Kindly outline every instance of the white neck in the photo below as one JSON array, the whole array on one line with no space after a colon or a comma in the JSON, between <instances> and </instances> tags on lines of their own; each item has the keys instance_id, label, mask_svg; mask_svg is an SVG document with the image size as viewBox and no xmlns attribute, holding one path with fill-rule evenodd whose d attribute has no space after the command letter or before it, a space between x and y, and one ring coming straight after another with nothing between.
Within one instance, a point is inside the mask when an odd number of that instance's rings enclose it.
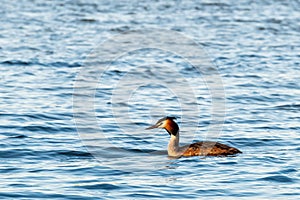
<instances>
[{"instance_id":1,"label":"white neck","mask_svg":"<svg viewBox=\"0 0 300 200\"><path fill-rule=\"evenodd\" d=\"M184 149L180 148L179 145L179 130L175 137L173 134L171 134L168 146L168 155L174 157L176 157L181 156L184 151Z\"/></svg>"}]
</instances>

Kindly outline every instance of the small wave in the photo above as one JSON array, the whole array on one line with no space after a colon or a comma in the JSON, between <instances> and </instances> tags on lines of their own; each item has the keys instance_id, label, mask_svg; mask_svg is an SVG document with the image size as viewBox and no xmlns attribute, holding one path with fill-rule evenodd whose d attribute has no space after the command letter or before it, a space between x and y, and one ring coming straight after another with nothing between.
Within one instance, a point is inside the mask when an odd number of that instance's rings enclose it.
<instances>
[{"instance_id":1,"label":"small wave","mask_svg":"<svg viewBox=\"0 0 300 200\"><path fill-rule=\"evenodd\" d=\"M277 109L275 110L279 109L283 110L296 111L300 111L300 104L283 104L285 105L281 105L273 107L273 109Z\"/></svg>"},{"instance_id":2,"label":"small wave","mask_svg":"<svg viewBox=\"0 0 300 200\"><path fill-rule=\"evenodd\" d=\"M60 116L56 116L51 114L40 114L37 113L33 114L27 114L23 116L34 119L49 120L61 120L61 117Z\"/></svg>"},{"instance_id":3,"label":"small wave","mask_svg":"<svg viewBox=\"0 0 300 200\"><path fill-rule=\"evenodd\" d=\"M29 149L12 149L8 150L4 150L0 151L0 158L15 158L15 159L17 158L29 156L34 156L35 154L35 152Z\"/></svg>"},{"instance_id":4,"label":"small wave","mask_svg":"<svg viewBox=\"0 0 300 200\"><path fill-rule=\"evenodd\" d=\"M19 127L23 130L29 131L32 132L43 132L50 133L67 132L74 132L75 129L70 127L65 127L57 126L59 127L49 126L32 125L28 125L30 126Z\"/></svg>"},{"instance_id":5,"label":"small wave","mask_svg":"<svg viewBox=\"0 0 300 200\"><path fill-rule=\"evenodd\" d=\"M6 150L0 151L0 158L14 158L29 157L39 159L39 160L42 159L52 157L50 158L57 157L64 157L76 158L80 157L85 158L91 158L92 156L90 153L82 151L70 150L60 150L52 151L54 150L45 151L26 149L9 149L11 150Z\"/></svg>"},{"instance_id":6,"label":"small wave","mask_svg":"<svg viewBox=\"0 0 300 200\"><path fill-rule=\"evenodd\" d=\"M9 173L14 172L20 169L21 168L11 167L9 168L0 168L0 172L1 174L5 173Z\"/></svg>"},{"instance_id":7,"label":"small wave","mask_svg":"<svg viewBox=\"0 0 300 200\"><path fill-rule=\"evenodd\" d=\"M7 60L0 63L1 64L5 65L18 66L30 66L35 65L44 66L61 67L65 67L72 68L79 67L83 64L75 62L74 63L62 62L57 61L59 62L46 63L42 63L38 61L32 61L14 60Z\"/></svg>"},{"instance_id":8,"label":"small wave","mask_svg":"<svg viewBox=\"0 0 300 200\"><path fill-rule=\"evenodd\" d=\"M71 150L71 151L62 150L60 151L56 151L55 153L59 155L62 155L72 157L87 157L89 158L93 156L88 152L80 151Z\"/></svg>"},{"instance_id":9,"label":"small wave","mask_svg":"<svg viewBox=\"0 0 300 200\"><path fill-rule=\"evenodd\" d=\"M127 26L120 26L122 27L111 28L110 31L122 33L123 32L128 31L131 29Z\"/></svg>"},{"instance_id":10,"label":"small wave","mask_svg":"<svg viewBox=\"0 0 300 200\"><path fill-rule=\"evenodd\" d=\"M80 22L92 23L97 22L97 20L92 18L83 18L79 20L81 21Z\"/></svg>"},{"instance_id":11,"label":"small wave","mask_svg":"<svg viewBox=\"0 0 300 200\"><path fill-rule=\"evenodd\" d=\"M75 186L78 188L91 189L102 190L100 189L105 190L114 190L119 189L122 187L113 184L103 183L101 184L97 184L87 185Z\"/></svg>"},{"instance_id":12,"label":"small wave","mask_svg":"<svg viewBox=\"0 0 300 200\"><path fill-rule=\"evenodd\" d=\"M65 67L72 68L81 67L82 64L80 63L75 62L75 63L59 62L54 62L52 63L48 63L43 65L57 67Z\"/></svg>"},{"instance_id":13,"label":"small wave","mask_svg":"<svg viewBox=\"0 0 300 200\"><path fill-rule=\"evenodd\" d=\"M286 174L293 173L297 172L297 170L293 168L288 168L290 169L285 169L280 171L281 174Z\"/></svg>"},{"instance_id":14,"label":"small wave","mask_svg":"<svg viewBox=\"0 0 300 200\"><path fill-rule=\"evenodd\" d=\"M263 147L270 146L279 146L285 144L285 141L281 139L275 138L236 138L234 140L231 140L232 142L234 141L235 144L238 144L244 146L254 147L258 147L263 146Z\"/></svg>"},{"instance_id":15,"label":"small wave","mask_svg":"<svg viewBox=\"0 0 300 200\"><path fill-rule=\"evenodd\" d=\"M53 194L49 194L49 192L44 192L46 193L41 192L37 192L28 191L28 192L24 193L26 192L0 192L0 197L2 197L2 199L8 197L6 198L13 199L46 199L44 198L53 199L90 199L90 198L85 196L71 195ZM32 187L33 186L25 185L28 187ZM21 185L22 184L18 184L19 188Z\"/></svg>"},{"instance_id":16,"label":"small wave","mask_svg":"<svg viewBox=\"0 0 300 200\"><path fill-rule=\"evenodd\" d=\"M5 117L10 117L16 119L16 118L21 119L31 120L33 119L50 120L61 120L62 118L62 116L66 116L71 117L73 116L69 113L62 113L64 114L58 113L54 114L48 113L26 113L22 114L12 113L1 113L0 116Z\"/></svg>"},{"instance_id":17,"label":"small wave","mask_svg":"<svg viewBox=\"0 0 300 200\"><path fill-rule=\"evenodd\" d=\"M266 181L277 182L286 183L290 183L294 182L294 180L286 176L282 175L273 175L275 176L270 176L262 178L259 180Z\"/></svg>"},{"instance_id":18,"label":"small wave","mask_svg":"<svg viewBox=\"0 0 300 200\"><path fill-rule=\"evenodd\" d=\"M9 61L4 61L0 64L9 65L13 65L26 66L34 64L32 62L17 60L7 60Z\"/></svg>"},{"instance_id":19,"label":"small wave","mask_svg":"<svg viewBox=\"0 0 300 200\"><path fill-rule=\"evenodd\" d=\"M224 7L229 7L230 5L230 4L219 2L205 2L201 3L201 5L205 6L209 6ZM197 10L201 10L204 9L198 6L196 6L195 9Z\"/></svg>"},{"instance_id":20,"label":"small wave","mask_svg":"<svg viewBox=\"0 0 300 200\"><path fill-rule=\"evenodd\" d=\"M27 138L28 136L20 134L16 134L18 135L11 136L10 138L19 138L17 139Z\"/></svg>"},{"instance_id":21,"label":"small wave","mask_svg":"<svg viewBox=\"0 0 300 200\"><path fill-rule=\"evenodd\" d=\"M6 132L2 132L1 135L5 137L2 138L6 138L19 139L28 138L29 136L22 134L16 133ZM3 128L1 125L0 128ZM13 126L12 128L14 128Z\"/></svg>"}]
</instances>

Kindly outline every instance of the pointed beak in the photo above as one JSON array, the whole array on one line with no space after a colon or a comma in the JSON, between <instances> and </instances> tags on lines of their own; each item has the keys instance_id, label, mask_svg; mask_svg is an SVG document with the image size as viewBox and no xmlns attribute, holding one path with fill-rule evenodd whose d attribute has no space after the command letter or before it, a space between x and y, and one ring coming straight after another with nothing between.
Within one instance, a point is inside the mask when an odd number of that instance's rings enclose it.
<instances>
[{"instance_id":1,"label":"pointed beak","mask_svg":"<svg viewBox=\"0 0 300 200\"><path fill-rule=\"evenodd\" d=\"M145 129L146 130L154 129L157 128L157 125L153 125Z\"/></svg>"}]
</instances>

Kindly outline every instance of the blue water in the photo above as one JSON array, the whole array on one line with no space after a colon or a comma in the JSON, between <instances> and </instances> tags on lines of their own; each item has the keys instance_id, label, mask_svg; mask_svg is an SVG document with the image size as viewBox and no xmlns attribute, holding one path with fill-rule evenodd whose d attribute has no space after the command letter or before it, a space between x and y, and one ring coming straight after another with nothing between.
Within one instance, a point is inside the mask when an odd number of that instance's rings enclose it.
<instances>
[{"instance_id":1,"label":"blue water","mask_svg":"<svg viewBox=\"0 0 300 200\"><path fill-rule=\"evenodd\" d=\"M218 199L300 199L300 175L299 170L300 148L300 4L297 0L268 2L247 0L238 3L230 0L193 2L189 1L57 1L18 1L4 0L1 5L0 48L0 157L0 199L155 199L170 198ZM156 28L177 31L203 45L212 62L218 67L225 93L225 119L222 130L216 139L220 142L239 148L244 153L234 157L200 157L169 159L165 152L169 135L162 130L144 131L145 127L166 114L178 116L182 133L182 144L207 138L206 131L211 122L211 101L210 94L201 76L193 72L188 64L184 63L181 58L159 50L147 49L135 54L126 55L113 63L114 70L109 70L100 78L104 85L96 87L94 113L104 135L110 142L111 147L122 147L124 151L117 151L121 156L111 157L90 152L80 133L94 133L88 123L75 126L74 115L85 122L86 116L74 111L74 86L79 73L84 67L93 65L88 58L91 52L107 39L127 31ZM170 70L175 66L180 68L182 73L190 77L190 82L196 90L196 101L189 99L180 102L168 88L149 85L132 93L131 99L124 98L124 102L110 102L113 86L126 70L133 69L134 80L140 77L172 78L171 84L180 86L181 82ZM112 106L117 106L121 119L129 119L121 124L111 111ZM195 105L199 109L198 116L184 118L184 113L191 113ZM153 65L161 69L160 73L153 73Z\"/></svg>"}]
</instances>

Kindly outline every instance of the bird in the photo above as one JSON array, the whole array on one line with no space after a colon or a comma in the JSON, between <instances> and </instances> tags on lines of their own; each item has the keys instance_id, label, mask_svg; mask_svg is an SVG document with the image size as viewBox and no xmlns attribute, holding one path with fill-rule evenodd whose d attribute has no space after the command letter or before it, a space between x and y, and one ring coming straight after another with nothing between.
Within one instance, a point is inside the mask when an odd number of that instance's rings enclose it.
<instances>
[{"instance_id":1,"label":"bird","mask_svg":"<svg viewBox=\"0 0 300 200\"><path fill-rule=\"evenodd\" d=\"M169 133L170 137L169 143L168 146L168 156L173 157L179 157L202 156L226 156L238 154L242 152L236 148L217 142L209 141L195 142L197 143L190 144L183 146L180 147L179 142L179 128L178 124L174 121L177 118L168 116L158 120L155 124L145 129L148 130L158 128L164 129Z\"/></svg>"}]
</instances>

